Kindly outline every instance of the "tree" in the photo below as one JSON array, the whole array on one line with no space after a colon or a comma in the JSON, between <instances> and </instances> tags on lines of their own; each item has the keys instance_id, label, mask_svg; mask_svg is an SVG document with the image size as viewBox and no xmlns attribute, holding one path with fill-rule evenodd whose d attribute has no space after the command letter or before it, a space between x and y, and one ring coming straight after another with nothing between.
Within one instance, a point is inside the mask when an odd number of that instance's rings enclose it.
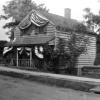
<instances>
[{"instance_id":1,"label":"tree","mask_svg":"<svg viewBox=\"0 0 100 100\"><path fill-rule=\"evenodd\" d=\"M7 20L11 19L11 21L7 23L2 27L5 28L9 28L10 30L11 31L7 33L9 34L10 32L11 36L10 38L14 39L13 38L13 30L16 26L16 24L17 26L20 22L32 9L45 11L48 12L49 11L45 6L44 4L37 5L34 1L30 0L12 0L8 2L7 5L3 5L4 16L3 14L2 16L1 14L0 19L4 19Z\"/></svg>"},{"instance_id":2,"label":"tree","mask_svg":"<svg viewBox=\"0 0 100 100\"><path fill-rule=\"evenodd\" d=\"M68 71L66 71L70 74L76 74L75 67L77 63L78 58L82 53L86 52L87 48L88 43L89 45L89 40L87 36L86 38L84 34L77 34L73 32L70 36L71 37L67 40L63 38L59 38L58 41L58 43L56 47L56 50L54 52L53 51L51 55L54 54L53 56L56 58L62 57L61 58L63 59L58 59L60 60L55 63L58 63L54 65L55 67L59 69L59 67L64 67L65 65L65 69L64 69L65 71L67 67ZM55 66L56 65L58 66Z\"/></svg>"},{"instance_id":3,"label":"tree","mask_svg":"<svg viewBox=\"0 0 100 100\"><path fill-rule=\"evenodd\" d=\"M70 59L70 67L69 68L71 72L75 67L77 64L78 57L83 53L86 52L87 48L88 43L89 45L89 40L87 36L86 38L84 34L79 34L73 33L71 36L70 40L68 41L67 46L69 50L68 55L69 53Z\"/></svg>"},{"instance_id":4,"label":"tree","mask_svg":"<svg viewBox=\"0 0 100 100\"><path fill-rule=\"evenodd\" d=\"M97 37L96 42L96 49L97 47L96 52L96 56L94 64L96 65L100 65L100 59L99 61L100 57L100 10L98 14L99 15L96 15L92 13L90 8L85 8L84 10L86 13L87 14L83 17L87 20L86 21L87 26L95 32L96 32L97 36L96 39Z\"/></svg>"},{"instance_id":5,"label":"tree","mask_svg":"<svg viewBox=\"0 0 100 100\"><path fill-rule=\"evenodd\" d=\"M3 55L3 50L5 46L5 44L8 42L6 41L1 40L0 43L0 56L2 59Z\"/></svg>"},{"instance_id":6,"label":"tree","mask_svg":"<svg viewBox=\"0 0 100 100\"><path fill-rule=\"evenodd\" d=\"M93 13L90 8L86 8L83 10L87 13L84 15L85 21L85 23L88 28L93 31L97 34L99 34L100 20L100 14L97 15L93 14Z\"/></svg>"}]
</instances>

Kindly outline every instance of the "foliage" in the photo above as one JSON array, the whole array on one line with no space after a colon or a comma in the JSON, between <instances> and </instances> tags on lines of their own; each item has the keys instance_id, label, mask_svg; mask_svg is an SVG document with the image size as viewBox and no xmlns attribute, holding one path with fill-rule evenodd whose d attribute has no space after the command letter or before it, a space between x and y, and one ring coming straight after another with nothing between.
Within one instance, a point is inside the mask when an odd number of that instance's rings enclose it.
<instances>
[{"instance_id":1,"label":"foliage","mask_svg":"<svg viewBox=\"0 0 100 100\"><path fill-rule=\"evenodd\" d=\"M87 26L95 32L97 33L95 34L99 35L95 38L97 39L96 46L97 50L96 51L96 56L94 64L96 65L100 65L100 59L99 61L100 51L100 10L98 14L99 15L96 15L92 13L90 8L85 8L84 10L86 13L87 14L83 17L85 17Z\"/></svg>"},{"instance_id":2,"label":"foliage","mask_svg":"<svg viewBox=\"0 0 100 100\"><path fill-rule=\"evenodd\" d=\"M63 68L67 68L69 73L72 74L74 73L72 72L75 67L77 63L78 57L83 53L87 51L87 45L89 45L89 41L88 36L87 38L84 34L72 33L71 35L70 33L70 37L67 41L66 37L64 40L64 38L60 38L60 37L56 40L58 40L56 47L56 49L52 50L54 49L49 46L50 45L45 45L45 46L44 50L46 55L47 55L49 56L45 57L48 61L50 66L51 64L53 67L53 71L54 69L57 74L59 71L59 69Z\"/></svg>"},{"instance_id":3,"label":"foliage","mask_svg":"<svg viewBox=\"0 0 100 100\"><path fill-rule=\"evenodd\" d=\"M0 57L4 56L3 55L3 53L4 45L8 42L6 41L2 41L1 39L0 44Z\"/></svg>"},{"instance_id":4,"label":"foliage","mask_svg":"<svg viewBox=\"0 0 100 100\"><path fill-rule=\"evenodd\" d=\"M0 19L5 19L6 20L13 19L11 21L6 23L3 27L4 28L9 28L11 31L12 33L12 29L16 27L16 24L17 26L20 22L32 9L45 11L48 12L48 10L45 6L44 4L40 4L38 5L34 2L31 0L12 0L7 3L8 4L3 5L4 16L3 14L2 16L1 14Z\"/></svg>"},{"instance_id":5,"label":"foliage","mask_svg":"<svg viewBox=\"0 0 100 100\"><path fill-rule=\"evenodd\" d=\"M56 52L56 56L57 54L59 58L59 55L61 55L65 58L63 60L62 58L63 65L69 64L68 67L70 70L71 72L74 67L75 69L75 67L77 63L78 58L82 53L86 52L87 48L88 43L89 45L89 41L88 36L87 38L84 34L80 34L72 33L69 40L63 39L64 38L59 38L59 43L58 41ZM64 61L65 59L65 63Z\"/></svg>"},{"instance_id":6,"label":"foliage","mask_svg":"<svg viewBox=\"0 0 100 100\"><path fill-rule=\"evenodd\" d=\"M99 30L98 30L100 26L100 14L96 15L92 12L91 13L91 9L90 8L86 8L83 10L87 13L84 15L86 25L88 28L97 33Z\"/></svg>"},{"instance_id":7,"label":"foliage","mask_svg":"<svg viewBox=\"0 0 100 100\"><path fill-rule=\"evenodd\" d=\"M74 26L74 30L79 33L84 33L82 32L86 33L87 31L87 27L82 23L80 23Z\"/></svg>"}]
</instances>

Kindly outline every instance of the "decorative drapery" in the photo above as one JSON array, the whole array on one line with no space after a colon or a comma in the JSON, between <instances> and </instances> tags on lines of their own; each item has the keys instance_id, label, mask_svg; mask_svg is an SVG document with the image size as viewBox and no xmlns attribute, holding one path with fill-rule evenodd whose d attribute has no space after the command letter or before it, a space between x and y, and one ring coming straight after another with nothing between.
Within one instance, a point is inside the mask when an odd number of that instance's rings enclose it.
<instances>
[{"instance_id":1,"label":"decorative drapery","mask_svg":"<svg viewBox=\"0 0 100 100\"><path fill-rule=\"evenodd\" d=\"M38 48L36 45L35 47L35 55L38 57L43 59L44 58L43 51L43 47L41 46Z\"/></svg>"},{"instance_id":2,"label":"decorative drapery","mask_svg":"<svg viewBox=\"0 0 100 100\"><path fill-rule=\"evenodd\" d=\"M41 46L37 47L37 46L34 47L34 51L35 55L39 58L43 58L42 59L44 58L43 51L43 47ZM30 56L30 54L31 48L27 47L19 47L21 48L17 48L18 53L19 51L20 56L25 49L26 54L29 56Z\"/></svg>"},{"instance_id":3,"label":"decorative drapery","mask_svg":"<svg viewBox=\"0 0 100 100\"><path fill-rule=\"evenodd\" d=\"M31 49L32 48L24 47L26 48L22 47L19 47L21 48L17 48L18 53L19 51L20 56L24 50L29 57Z\"/></svg>"},{"instance_id":4,"label":"decorative drapery","mask_svg":"<svg viewBox=\"0 0 100 100\"><path fill-rule=\"evenodd\" d=\"M30 18L31 22L37 26L40 27L45 25L48 21L48 19L47 19L35 11L31 14Z\"/></svg>"},{"instance_id":5,"label":"decorative drapery","mask_svg":"<svg viewBox=\"0 0 100 100\"><path fill-rule=\"evenodd\" d=\"M8 52L12 50L14 48L12 47L4 47L3 54L4 55Z\"/></svg>"},{"instance_id":6,"label":"decorative drapery","mask_svg":"<svg viewBox=\"0 0 100 100\"><path fill-rule=\"evenodd\" d=\"M32 23L37 26L40 27L41 27L47 24L48 23L48 19L41 15L41 14L34 10L34 11L31 12L19 25L20 29L24 29L28 28L31 24Z\"/></svg>"}]
</instances>

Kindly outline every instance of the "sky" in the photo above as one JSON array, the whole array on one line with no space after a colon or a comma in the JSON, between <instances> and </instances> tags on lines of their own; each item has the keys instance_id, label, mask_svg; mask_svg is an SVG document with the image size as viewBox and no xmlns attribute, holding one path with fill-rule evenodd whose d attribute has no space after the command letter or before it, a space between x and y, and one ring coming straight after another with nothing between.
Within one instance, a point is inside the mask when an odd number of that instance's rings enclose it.
<instances>
[{"instance_id":1,"label":"sky","mask_svg":"<svg viewBox=\"0 0 100 100\"><path fill-rule=\"evenodd\" d=\"M34 1L38 4L44 3L49 10L51 10L48 12L53 13L59 15L64 16L64 9L66 8L70 8L71 10L71 18L76 19L80 21L83 20L83 16L84 14L83 9L86 8L91 8L92 12L95 12L93 13L97 14L100 8L100 2L97 1L100 1L100 0L32 0ZM2 29L3 24L4 26L5 21L0 21L0 40L7 40L8 38L7 34L6 36L5 33L7 30ZM9 0L0 0L0 15L3 11L2 10L2 5L3 5L7 3L7 1L11 1Z\"/></svg>"}]
</instances>

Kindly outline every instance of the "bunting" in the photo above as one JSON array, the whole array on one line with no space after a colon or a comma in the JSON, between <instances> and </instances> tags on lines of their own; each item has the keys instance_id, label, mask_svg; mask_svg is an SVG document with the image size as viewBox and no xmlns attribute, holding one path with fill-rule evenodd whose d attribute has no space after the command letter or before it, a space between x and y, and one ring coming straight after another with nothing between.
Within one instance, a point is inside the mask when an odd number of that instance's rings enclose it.
<instances>
[{"instance_id":1,"label":"bunting","mask_svg":"<svg viewBox=\"0 0 100 100\"><path fill-rule=\"evenodd\" d=\"M5 47L4 46L3 55L12 50L14 48L12 47Z\"/></svg>"},{"instance_id":2,"label":"bunting","mask_svg":"<svg viewBox=\"0 0 100 100\"><path fill-rule=\"evenodd\" d=\"M32 23L37 26L40 27L41 27L47 24L48 23L48 19L46 18L36 11L32 11L19 25L20 29L24 29L28 28L31 24Z\"/></svg>"},{"instance_id":3,"label":"bunting","mask_svg":"<svg viewBox=\"0 0 100 100\"><path fill-rule=\"evenodd\" d=\"M40 58L43 59L44 57L43 53L42 55L43 51L43 48L41 46L38 51L38 48L39 47L35 46L35 55ZM39 50L42 50L40 54Z\"/></svg>"},{"instance_id":4,"label":"bunting","mask_svg":"<svg viewBox=\"0 0 100 100\"><path fill-rule=\"evenodd\" d=\"M39 27L44 26L48 21L48 19L47 19L38 13L34 11L31 15L30 19L32 23Z\"/></svg>"},{"instance_id":5,"label":"bunting","mask_svg":"<svg viewBox=\"0 0 100 100\"><path fill-rule=\"evenodd\" d=\"M43 51L44 51L42 46L39 47L35 46L34 52L37 57L43 59L44 58ZM18 51L20 55L21 55L24 50L25 50L25 52L29 57L31 50L31 48L27 47L23 48L22 46L21 48L17 48Z\"/></svg>"}]
</instances>

